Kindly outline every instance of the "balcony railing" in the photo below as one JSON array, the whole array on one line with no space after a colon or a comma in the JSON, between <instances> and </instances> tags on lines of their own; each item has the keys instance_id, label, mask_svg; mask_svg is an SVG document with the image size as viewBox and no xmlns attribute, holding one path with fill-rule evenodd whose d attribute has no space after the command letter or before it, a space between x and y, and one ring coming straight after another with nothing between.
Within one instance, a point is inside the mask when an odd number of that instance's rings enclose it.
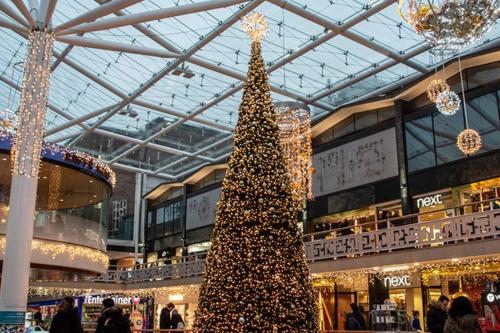
<instances>
[{"instance_id":1,"label":"balcony railing","mask_svg":"<svg viewBox=\"0 0 500 333\"><path fill-rule=\"evenodd\" d=\"M310 234L304 235L304 244L306 256L310 262L379 254L399 250L441 246L464 242L471 242L500 236L500 207L495 199L477 203L395 218ZM183 278L203 275L206 253L181 257L178 262L169 264L160 263L146 264L123 270L109 270L108 274L94 279L95 282L130 283ZM422 219L438 213L451 217L422 222ZM478 207L482 207L480 212L473 213Z\"/></svg>"}]
</instances>

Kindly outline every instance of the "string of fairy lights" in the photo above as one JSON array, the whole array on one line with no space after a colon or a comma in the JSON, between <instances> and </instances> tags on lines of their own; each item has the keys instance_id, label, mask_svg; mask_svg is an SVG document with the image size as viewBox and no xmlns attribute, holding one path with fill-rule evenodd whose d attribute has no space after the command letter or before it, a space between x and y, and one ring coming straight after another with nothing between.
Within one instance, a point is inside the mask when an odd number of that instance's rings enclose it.
<instances>
[{"instance_id":1,"label":"string of fairy lights","mask_svg":"<svg viewBox=\"0 0 500 333\"><path fill-rule=\"evenodd\" d=\"M83 246L64 243L39 239L33 239L31 247L33 252L37 252L54 260L60 259L64 257L71 261L80 260L84 260L101 265L107 269L109 265L109 258L107 254L101 251ZM0 253L5 254L6 243L6 239L4 236L0 236Z\"/></svg>"}]
</instances>

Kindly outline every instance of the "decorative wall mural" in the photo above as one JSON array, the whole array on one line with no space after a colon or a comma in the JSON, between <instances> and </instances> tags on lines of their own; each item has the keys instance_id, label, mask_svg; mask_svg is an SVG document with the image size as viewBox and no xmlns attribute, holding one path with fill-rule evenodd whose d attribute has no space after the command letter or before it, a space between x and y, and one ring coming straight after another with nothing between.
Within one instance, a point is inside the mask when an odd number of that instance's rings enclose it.
<instances>
[{"instance_id":1,"label":"decorative wall mural","mask_svg":"<svg viewBox=\"0 0 500 333\"><path fill-rule=\"evenodd\" d=\"M313 191L315 197L320 196L325 194L332 193L395 176L398 174L397 163L395 129L392 128L320 153L313 156L313 166L316 170L313 180Z\"/></svg>"},{"instance_id":2,"label":"decorative wall mural","mask_svg":"<svg viewBox=\"0 0 500 333\"><path fill-rule=\"evenodd\" d=\"M186 222L186 226L187 230L189 230L201 227L210 225L215 223L216 209L216 205L220 197L221 192L220 188L198 195L194 197L188 198L187 203Z\"/></svg>"}]
</instances>

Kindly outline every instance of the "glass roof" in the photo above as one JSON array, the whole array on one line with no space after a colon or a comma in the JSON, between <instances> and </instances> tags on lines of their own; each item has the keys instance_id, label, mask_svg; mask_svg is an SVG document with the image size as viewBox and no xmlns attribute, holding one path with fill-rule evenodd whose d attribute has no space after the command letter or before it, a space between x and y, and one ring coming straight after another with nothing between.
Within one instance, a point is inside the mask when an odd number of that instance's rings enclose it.
<instances>
[{"instance_id":1,"label":"glass roof","mask_svg":"<svg viewBox=\"0 0 500 333\"><path fill-rule=\"evenodd\" d=\"M250 41L242 30L238 18L252 10L264 12L269 23L269 37L262 42L264 58L267 64L274 101L299 100L310 105L314 117L330 112L343 104L360 99L395 82L416 74L429 72L438 62L430 53L423 40L397 14L394 0L286 0L142 0L51 0L45 2L55 4L53 12L41 7L30 10L43 18L51 16L51 25L59 32L56 38L48 112L46 118L46 140L75 147L95 155L120 168L142 171L170 179L181 178L203 165L223 161L231 151L231 134L236 122L250 54ZM0 12L0 107L16 110L19 104L20 87L27 42L23 34L3 27L5 22L22 27L6 8L25 20L18 6L20 2L28 8L37 0L6 3ZM497 24L486 37L490 40L498 39L500 31ZM65 24L67 29L57 29Z\"/></svg>"}]
</instances>

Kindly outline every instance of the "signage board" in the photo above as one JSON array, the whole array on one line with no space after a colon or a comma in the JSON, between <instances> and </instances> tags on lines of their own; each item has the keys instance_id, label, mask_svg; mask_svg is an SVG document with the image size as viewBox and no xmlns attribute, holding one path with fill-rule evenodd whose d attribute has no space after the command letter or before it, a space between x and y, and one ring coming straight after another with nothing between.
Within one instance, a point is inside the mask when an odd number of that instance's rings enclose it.
<instances>
[{"instance_id":1,"label":"signage board","mask_svg":"<svg viewBox=\"0 0 500 333\"><path fill-rule=\"evenodd\" d=\"M500 292L496 291L498 292L486 292L484 296L485 303L488 304L496 304L500 305Z\"/></svg>"},{"instance_id":2,"label":"signage board","mask_svg":"<svg viewBox=\"0 0 500 333\"><path fill-rule=\"evenodd\" d=\"M139 297L133 297L112 296L114 297L104 296L86 295L84 299L84 304L102 304L103 299L109 298L113 299L116 305L126 305L137 304L141 301Z\"/></svg>"},{"instance_id":3,"label":"signage board","mask_svg":"<svg viewBox=\"0 0 500 333\"><path fill-rule=\"evenodd\" d=\"M421 198L417 199L417 206L418 208L422 208L429 207L441 204L443 203L442 196L442 194L437 194L432 196L428 196Z\"/></svg>"},{"instance_id":4,"label":"signage board","mask_svg":"<svg viewBox=\"0 0 500 333\"><path fill-rule=\"evenodd\" d=\"M25 312L21 311L0 311L0 324L4 324L15 325L24 324L25 322Z\"/></svg>"},{"instance_id":5,"label":"signage board","mask_svg":"<svg viewBox=\"0 0 500 333\"><path fill-rule=\"evenodd\" d=\"M165 248L165 249L158 251L157 252L157 259L162 259L169 258L173 256L173 253L171 248Z\"/></svg>"},{"instance_id":6,"label":"signage board","mask_svg":"<svg viewBox=\"0 0 500 333\"><path fill-rule=\"evenodd\" d=\"M412 280L410 275L393 275L395 276L390 276L384 277L384 283L385 287L390 288L401 288L408 287L412 286Z\"/></svg>"}]
</instances>

